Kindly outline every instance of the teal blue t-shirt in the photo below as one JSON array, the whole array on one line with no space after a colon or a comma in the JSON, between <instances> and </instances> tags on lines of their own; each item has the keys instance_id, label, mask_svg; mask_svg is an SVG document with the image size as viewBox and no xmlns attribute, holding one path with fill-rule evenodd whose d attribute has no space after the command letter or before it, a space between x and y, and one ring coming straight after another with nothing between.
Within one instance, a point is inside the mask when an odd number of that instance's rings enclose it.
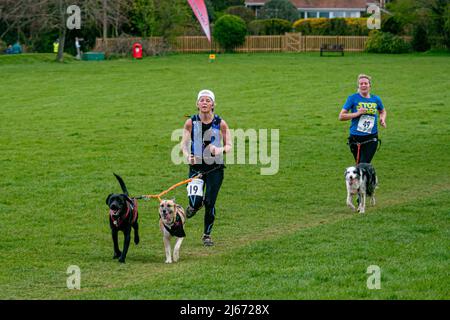
<instances>
[{"instance_id":1,"label":"teal blue t-shirt","mask_svg":"<svg viewBox=\"0 0 450 320\"><path fill-rule=\"evenodd\" d=\"M366 98L362 97L358 92L348 97L346 102L342 108L352 113L354 113L361 108L367 108L367 113L360 116L351 120L350 131L350 135L356 135L363 136L372 134L376 134L378 132L378 128L377 124L378 120L378 111L382 111L384 107L380 98L375 95L371 95L370 98Z\"/></svg>"}]
</instances>

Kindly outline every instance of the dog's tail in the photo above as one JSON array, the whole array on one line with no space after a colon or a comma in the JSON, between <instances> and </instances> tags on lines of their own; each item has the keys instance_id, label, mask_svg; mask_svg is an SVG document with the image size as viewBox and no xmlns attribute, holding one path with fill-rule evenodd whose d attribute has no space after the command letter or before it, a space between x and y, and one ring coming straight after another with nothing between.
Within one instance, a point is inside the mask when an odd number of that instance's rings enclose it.
<instances>
[{"instance_id":1,"label":"dog's tail","mask_svg":"<svg viewBox=\"0 0 450 320\"><path fill-rule=\"evenodd\" d=\"M118 181L121 187L123 193L127 195L128 197L128 191L124 182L122 178L114 173L113 173L116 178Z\"/></svg>"}]
</instances>

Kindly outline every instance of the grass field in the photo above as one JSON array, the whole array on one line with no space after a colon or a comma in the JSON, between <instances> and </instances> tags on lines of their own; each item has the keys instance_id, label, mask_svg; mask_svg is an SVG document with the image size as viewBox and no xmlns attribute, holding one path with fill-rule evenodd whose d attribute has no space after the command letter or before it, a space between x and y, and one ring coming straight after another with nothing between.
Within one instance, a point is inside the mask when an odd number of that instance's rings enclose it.
<instances>
[{"instance_id":1,"label":"grass field","mask_svg":"<svg viewBox=\"0 0 450 320\"><path fill-rule=\"evenodd\" d=\"M216 62L208 63L208 55L179 55L147 58L141 61L121 60L98 62L79 62L68 58L64 64L53 63L51 55L0 56L0 177L0 261L0 299L450 299L450 55L438 54L404 55L382 55L350 54L343 57L322 57L312 54L253 54L219 55ZM213 232L214 247L206 248L202 246L203 211L188 221L179 263L166 266L158 223L157 204L153 201L139 203L141 243L137 246L131 243L125 266L114 260L105 199L109 193L121 191L112 171L123 177L132 195L158 192L187 177L187 166L172 164L170 153L175 144L171 139L172 131L183 126L185 114L194 114L196 94L202 88L212 88L217 98L216 112L226 119L232 129L280 129L280 167L277 175L260 176L261 165L228 165L217 205L217 216ZM363 72L373 76L373 93L380 95L388 111L387 129L381 129L382 145L373 162L378 174L377 206L368 208L364 217L345 207L344 169L353 163L346 141L349 123L337 121L337 116L347 96L356 91L356 75ZM66 288L67 268L75 264L81 269L81 290L70 290ZM381 290L369 290L366 285L370 264L381 267ZM170 194L184 207L187 203L185 187L181 187Z\"/></svg>"}]
</instances>

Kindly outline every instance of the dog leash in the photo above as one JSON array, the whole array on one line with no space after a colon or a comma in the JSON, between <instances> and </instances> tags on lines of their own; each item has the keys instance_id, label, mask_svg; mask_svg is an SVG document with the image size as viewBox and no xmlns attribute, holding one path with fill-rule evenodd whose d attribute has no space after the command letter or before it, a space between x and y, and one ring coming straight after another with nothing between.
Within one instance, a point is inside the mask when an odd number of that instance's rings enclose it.
<instances>
[{"instance_id":1,"label":"dog leash","mask_svg":"<svg viewBox=\"0 0 450 320\"><path fill-rule=\"evenodd\" d=\"M197 176L184 180L173 185L166 190L165 190L158 194L141 195L141 196L135 198L138 199L142 199L146 200L154 198L161 202L162 201L161 197L177 187L190 182L194 179L198 178L201 175L197 175Z\"/></svg>"},{"instance_id":2,"label":"dog leash","mask_svg":"<svg viewBox=\"0 0 450 320\"><path fill-rule=\"evenodd\" d=\"M158 194L140 195L142 196L134 197L134 199L142 199L147 200L152 199L156 199L161 202L162 201L161 197L176 188L182 185L189 183L193 180L195 179L199 179L205 175L206 175L220 168L225 168L225 166L218 166L205 172L199 173L193 177L190 178L179 182L173 185L167 189Z\"/></svg>"},{"instance_id":3,"label":"dog leash","mask_svg":"<svg viewBox=\"0 0 450 320\"><path fill-rule=\"evenodd\" d=\"M359 164L360 157L360 153L361 145L371 142L377 142L378 144L377 152L380 149L381 145L381 140L377 138L372 138L372 139L362 142L348 142L349 145L353 145L356 144L357 146L357 155L356 164Z\"/></svg>"}]
</instances>

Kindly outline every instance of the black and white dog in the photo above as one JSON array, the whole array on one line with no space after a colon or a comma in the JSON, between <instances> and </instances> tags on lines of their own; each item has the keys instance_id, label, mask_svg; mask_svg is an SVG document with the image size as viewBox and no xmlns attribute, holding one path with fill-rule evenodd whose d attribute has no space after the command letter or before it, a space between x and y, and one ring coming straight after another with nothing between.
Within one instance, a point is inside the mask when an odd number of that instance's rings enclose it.
<instances>
[{"instance_id":1,"label":"black and white dog","mask_svg":"<svg viewBox=\"0 0 450 320\"><path fill-rule=\"evenodd\" d=\"M345 176L347 191L347 205L354 210L357 210L353 204L353 195L358 194L358 212L363 213L365 212L366 196L371 197L371 204L375 206L375 189L378 183L378 181L374 167L368 163L361 163L356 166L348 167L345 172Z\"/></svg>"},{"instance_id":2,"label":"black and white dog","mask_svg":"<svg viewBox=\"0 0 450 320\"><path fill-rule=\"evenodd\" d=\"M131 229L133 226L134 232L134 241L136 245L139 243L138 224L138 216L137 203L136 199L130 199L125 183L120 176L114 174L120 185L123 193L121 194L109 194L106 200L106 203L109 208L109 218L114 249L114 259L118 258L118 262L125 263L126 257L130 242ZM120 229L124 234L124 238L123 251L121 252L118 245L118 232Z\"/></svg>"}]
</instances>

